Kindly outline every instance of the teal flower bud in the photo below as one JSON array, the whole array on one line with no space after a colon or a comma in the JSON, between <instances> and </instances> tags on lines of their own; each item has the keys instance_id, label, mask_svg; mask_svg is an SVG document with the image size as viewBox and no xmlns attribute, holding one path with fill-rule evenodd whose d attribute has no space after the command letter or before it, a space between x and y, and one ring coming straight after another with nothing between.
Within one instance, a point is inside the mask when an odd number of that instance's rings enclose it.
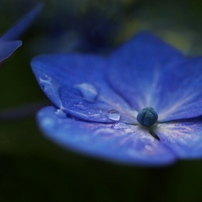
<instances>
[{"instance_id":1,"label":"teal flower bud","mask_svg":"<svg viewBox=\"0 0 202 202\"><path fill-rule=\"evenodd\" d=\"M158 119L158 115L153 108L149 107L145 107L147 108L144 108L139 112L137 116L137 120L141 125L149 127L156 123Z\"/></svg>"}]
</instances>

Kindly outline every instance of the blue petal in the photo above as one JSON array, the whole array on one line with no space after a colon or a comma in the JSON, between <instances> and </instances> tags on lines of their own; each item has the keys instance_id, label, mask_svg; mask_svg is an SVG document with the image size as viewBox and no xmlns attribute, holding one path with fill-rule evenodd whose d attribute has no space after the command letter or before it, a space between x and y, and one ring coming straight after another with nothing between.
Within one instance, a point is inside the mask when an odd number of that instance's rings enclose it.
<instances>
[{"instance_id":1,"label":"blue petal","mask_svg":"<svg viewBox=\"0 0 202 202\"><path fill-rule=\"evenodd\" d=\"M6 41L10 40L14 40L18 39L19 36L26 30L29 25L33 20L39 12L41 10L42 6L42 4L39 4L31 11L17 24L13 27L0 38L0 42L2 40L6 40Z\"/></svg>"},{"instance_id":2,"label":"blue petal","mask_svg":"<svg viewBox=\"0 0 202 202\"><path fill-rule=\"evenodd\" d=\"M118 121L117 116L108 116L112 109L120 113L120 120L126 122L134 123L136 120L137 111L135 111L124 101L108 86L103 78L107 67L106 60L97 56L89 55L63 54L53 55L45 55L36 57L31 64L36 77L42 89L53 103L57 107L74 116L80 119L97 122L113 122Z\"/></svg>"},{"instance_id":3,"label":"blue petal","mask_svg":"<svg viewBox=\"0 0 202 202\"><path fill-rule=\"evenodd\" d=\"M200 99L202 95L201 87L202 89L202 58L198 58L190 60L187 60L179 51L158 39L158 38L148 33L144 32L137 35L126 43L111 56L110 63L110 68L108 76L108 80L115 90L119 93L138 111L146 107L152 107L159 115L159 120L162 121L185 118L190 118L198 116L202 114L202 99Z\"/></svg>"},{"instance_id":4,"label":"blue petal","mask_svg":"<svg viewBox=\"0 0 202 202\"><path fill-rule=\"evenodd\" d=\"M158 106L160 112L159 115L159 120L168 120L183 119L196 117L202 115L202 98L201 100L202 93L201 88L202 90L202 57L198 58L191 59L184 63L178 66L176 71L172 71L168 70L164 74L168 76L162 76L160 83L162 84L162 90L160 95L159 95L162 102L159 101ZM167 82L170 85L166 85Z\"/></svg>"},{"instance_id":5,"label":"blue petal","mask_svg":"<svg viewBox=\"0 0 202 202\"><path fill-rule=\"evenodd\" d=\"M22 43L21 41L0 41L0 63L4 62L2 61L4 60L10 56Z\"/></svg>"},{"instance_id":6,"label":"blue petal","mask_svg":"<svg viewBox=\"0 0 202 202\"><path fill-rule=\"evenodd\" d=\"M183 121L158 124L158 126L155 131L156 133L159 137L161 142L169 148L175 153L178 158L188 159L193 158L197 158L202 157L202 117L191 119L190 119Z\"/></svg>"},{"instance_id":7,"label":"blue petal","mask_svg":"<svg viewBox=\"0 0 202 202\"><path fill-rule=\"evenodd\" d=\"M141 127L132 125L125 125L122 123L114 124L104 124L88 122L84 122L69 118L60 110L53 107L46 107L41 110L38 114L38 122L42 130L47 137L66 148L69 148L82 153L112 161L130 164L134 164L156 166L170 164L175 160L175 156L165 147L161 143L161 142L152 137L148 132L143 130Z\"/></svg>"}]
</instances>

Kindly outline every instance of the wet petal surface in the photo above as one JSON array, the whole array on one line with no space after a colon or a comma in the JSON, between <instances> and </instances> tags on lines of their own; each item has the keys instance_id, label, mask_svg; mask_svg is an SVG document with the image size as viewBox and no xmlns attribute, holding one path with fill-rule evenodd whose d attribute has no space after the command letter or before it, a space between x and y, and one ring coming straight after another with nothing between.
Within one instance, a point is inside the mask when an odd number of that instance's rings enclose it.
<instances>
[{"instance_id":1,"label":"wet petal surface","mask_svg":"<svg viewBox=\"0 0 202 202\"><path fill-rule=\"evenodd\" d=\"M106 72L107 68L105 59L97 56L91 55L63 54L47 55L36 57L32 62L32 68L39 83L42 89L53 103L59 108L63 109L67 113L80 119L95 122L115 122L119 120L129 123L135 123L137 112L132 108L118 95L109 87L104 79L104 75ZM121 117L110 118L109 113L112 110L116 110Z\"/></svg>"},{"instance_id":2,"label":"wet petal surface","mask_svg":"<svg viewBox=\"0 0 202 202\"><path fill-rule=\"evenodd\" d=\"M53 107L47 107L38 112L38 122L42 131L49 138L66 148L70 148L79 152L113 161L130 164L136 164L154 166L161 165L165 165L171 163L175 160L175 155L162 145L160 141L157 140L148 133L148 131L144 130L138 126L131 125L127 125L123 123L109 124L103 124L80 121L74 119L59 115L57 109Z\"/></svg>"}]
</instances>

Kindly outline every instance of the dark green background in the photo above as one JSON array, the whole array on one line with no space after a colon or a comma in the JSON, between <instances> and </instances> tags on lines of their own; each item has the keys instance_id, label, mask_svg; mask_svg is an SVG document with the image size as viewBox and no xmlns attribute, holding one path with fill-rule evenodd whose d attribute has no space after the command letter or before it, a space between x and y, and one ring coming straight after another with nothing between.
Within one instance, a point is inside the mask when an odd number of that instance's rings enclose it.
<instances>
[{"instance_id":1,"label":"dark green background","mask_svg":"<svg viewBox=\"0 0 202 202\"><path fill-rule=\"evenodd\" d=\"M51 202L76 201L91 201L102 202L125 201L129 202L136 201L202 201L202 160L180 161L173 165L162 168L147 168L127 166L110 163L87 157L63 149L46 139L38 130L34 115L21 119L1 121L0 126L0 202L35 202L46 201ZM86 16L93 10L98 11L112 23L121 25L115 34L112 42L116 45L140 29L147 29L151 30L186 53L192 55L200 55L202 51L201 45L202 27L202 4L199 0L191 1L140 1L136 5L135 1L114 1L90 1L84 0L76 1L54 0L44 2L46 3L42 11L30 28L22 38L24 44L1 66L0 83L0 108L3 110L22 106L36 101L47 100L39 88L31 71L29 64L32 57L43 52L44 40L47 35L47 28L51 25L51 21L58 12L66 18L70 15ZM0 7L0 30L2 34L39 1L21 0L1 0Z\"/></svg>"}]
</instances>

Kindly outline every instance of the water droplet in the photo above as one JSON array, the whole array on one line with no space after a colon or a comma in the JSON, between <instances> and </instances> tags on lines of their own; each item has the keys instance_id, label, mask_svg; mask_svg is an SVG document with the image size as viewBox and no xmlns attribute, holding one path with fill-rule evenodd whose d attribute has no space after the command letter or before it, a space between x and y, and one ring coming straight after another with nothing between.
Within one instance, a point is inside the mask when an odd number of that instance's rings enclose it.
<instances>
[{"instance_id":1,"label":"water droplet","mask_svg":"<svg viewBox=\"0 0 202 202\"><path fill-rule=\"evenodd\" d=\"M114 130L115 129L127 129L129 127L124 123L120 122L113 125Z\"/></svg>"},{"instance_id":2,"label":"water droplet","mask_svg":"<svg viewBox=\"0 0 202 202\"><path fill-rule=\"evenodd\" d=\"M117 110L113 109L109 111L108 110L107 117L111 120L116 121L120 120L121 115L120 114Z\"/></svg>"},{"instance_id":3,"label":"water droplet","mask_svg":"<svg viewBox=\"0 0 202 202\"><path fill-rule=\"evenodd\" d=\"M86 99L90 101L94 101L98 95L97 89L92 85L88 83L82 83L80 84L75 84L74 87L75 88L81 92L82 96Z\"/></svg>"}]
</instances>

